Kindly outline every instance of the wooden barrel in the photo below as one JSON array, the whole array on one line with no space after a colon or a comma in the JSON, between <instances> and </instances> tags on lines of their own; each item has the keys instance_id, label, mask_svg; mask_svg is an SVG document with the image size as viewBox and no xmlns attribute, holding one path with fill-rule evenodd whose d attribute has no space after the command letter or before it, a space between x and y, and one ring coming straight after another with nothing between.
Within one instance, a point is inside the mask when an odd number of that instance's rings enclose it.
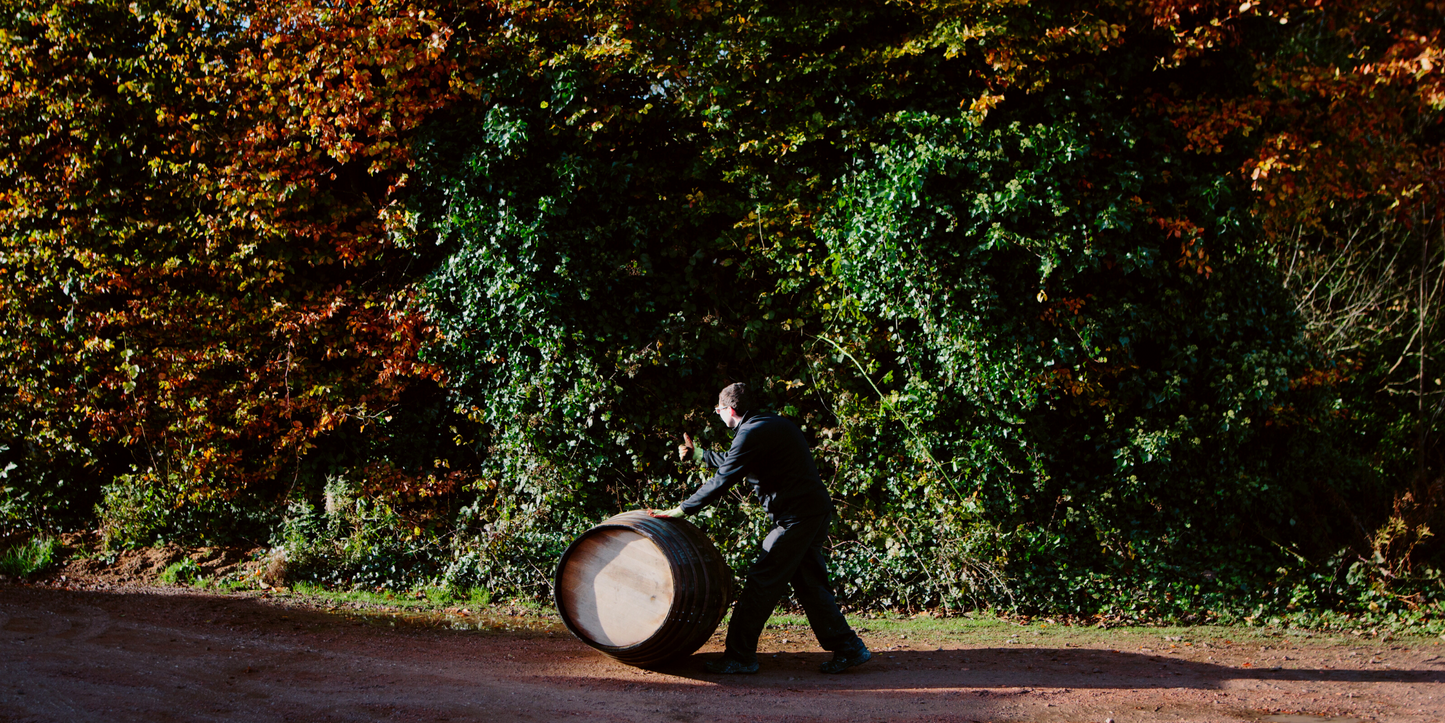
<instances>
[{"instance_id":1,"label":"wooden barrel","mask_svg":"<svg viewBox=\"0 0 1445 723\"><path fill-rule=\"evenodd\" d=\"M710 539L699 528L682 519L653 518L642 510L619 514L582 533L562 555L555 578L554 594L557 608L566 627L585 643L622 662L642 668L696 652L715 631L730 604L733 574Z\"/></svg>"}]
</instances>

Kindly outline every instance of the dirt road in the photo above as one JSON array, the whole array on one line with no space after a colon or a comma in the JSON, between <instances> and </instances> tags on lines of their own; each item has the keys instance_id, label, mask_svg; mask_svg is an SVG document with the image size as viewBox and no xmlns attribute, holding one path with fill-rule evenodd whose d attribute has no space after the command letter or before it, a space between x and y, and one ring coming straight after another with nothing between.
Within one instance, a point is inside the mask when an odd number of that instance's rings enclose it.
<instances>
[{"instance_id":1,"label":"dirt road","mask_svg":"<svg viewBox=\"0 0 1445 723\"><path fill-rule=\"evenodd\" d=\"M721 650L718 637L693 658L668 670L646 671L617 664L587 648L556 624L531 618L450 616L441 622L481 629L459 630L389 618L294 606L295 602L152 587L82 590L0 583L0 721L546 721L1076 721L1445 720L1445 647L1432 640L1362 641L1346 637L1332 640L1183 638L1176 642L1148 630L1046 635L1024 628L975 639L912 639L864 633L878 657L866 665L835 677L814 670L826 658L804 630L769 630L764 639L764 668L758 675L727 678L701 673L701 662Z\"/></svg>"}]
</instances>

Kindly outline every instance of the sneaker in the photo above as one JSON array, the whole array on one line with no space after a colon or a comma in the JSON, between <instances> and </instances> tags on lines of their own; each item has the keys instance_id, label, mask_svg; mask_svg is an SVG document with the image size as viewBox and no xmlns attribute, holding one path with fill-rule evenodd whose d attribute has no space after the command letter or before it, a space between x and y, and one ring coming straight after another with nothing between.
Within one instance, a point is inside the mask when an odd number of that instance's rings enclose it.
<instances>
[{"instance_id":1,"label":"sneaker","mask_svg":"<svg viewBox=\"0 0 1445 723\"><path fill-rule=\"evenodd\" d=\"M723 657L705 663L704 668L708 673L719 674L749 674L756 673L759 669L759 662L747 664L729 657Z\"/></svg>"},{"instance_id":2,"label":"sneaker","mask_svg":"<svg viewBox=\"0 0 1445 723\"><path fill-rule=\"evenodd\" d=\"M829 674L840 673L847 669L864 663L871 659L872 655L865 645L860 644L855 650L835 652L833 660L823 663L820 667L820 671Z\"/></svg>"}]
</instances>

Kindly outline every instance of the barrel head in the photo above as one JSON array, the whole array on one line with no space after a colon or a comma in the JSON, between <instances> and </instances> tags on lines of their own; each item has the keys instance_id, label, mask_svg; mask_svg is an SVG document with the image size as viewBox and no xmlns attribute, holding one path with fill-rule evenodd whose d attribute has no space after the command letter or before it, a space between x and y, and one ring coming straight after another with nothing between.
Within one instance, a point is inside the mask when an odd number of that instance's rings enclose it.
<instances>
[{"instance_id":1,"label":"barrel head","mask_svg":"<svg viewBox=\"0 0 1445 723\"><path fill-rule=\"evenodd\" d=\"M638 644L652 636L665 622L674 598L674 581L669 562L663 550L645 536L625 528L593 529L574 546L560 575L557 597L561 611L583 637L603 646L624 647Z\"/></svg>"}]
</instances>

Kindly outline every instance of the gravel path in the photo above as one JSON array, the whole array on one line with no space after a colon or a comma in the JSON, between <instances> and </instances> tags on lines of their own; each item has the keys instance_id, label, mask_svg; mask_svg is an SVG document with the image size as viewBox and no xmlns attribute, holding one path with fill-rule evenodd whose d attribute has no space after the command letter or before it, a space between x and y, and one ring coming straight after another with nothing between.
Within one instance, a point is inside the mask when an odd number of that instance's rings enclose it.
<instances>
[{"instance_id":1,"label":"gravel path","mask_svg":"<svg viewBox=\"0 0 1445 723\"><path fill-rule=\"evenodd\" d=\"M559 624L533 618L442 616L423 620L320 609L253 594L222 595L167 588L70 589L0 583L0 721L546 721L1119 721L1445 721L1445 646L1434 640L1278 639L1174 641L1139 630L1052 636L1004 635L909 640L865 632L877 655L872 662L841 675L825 677L814 670L827 657L803 630L769 630L763 641L763 670L758 675L728 678L702 674L701 662L721 650L718 636L694 657L666 670L644 671L612 662L571 637Z\"/></svg>"}]
</instances>

